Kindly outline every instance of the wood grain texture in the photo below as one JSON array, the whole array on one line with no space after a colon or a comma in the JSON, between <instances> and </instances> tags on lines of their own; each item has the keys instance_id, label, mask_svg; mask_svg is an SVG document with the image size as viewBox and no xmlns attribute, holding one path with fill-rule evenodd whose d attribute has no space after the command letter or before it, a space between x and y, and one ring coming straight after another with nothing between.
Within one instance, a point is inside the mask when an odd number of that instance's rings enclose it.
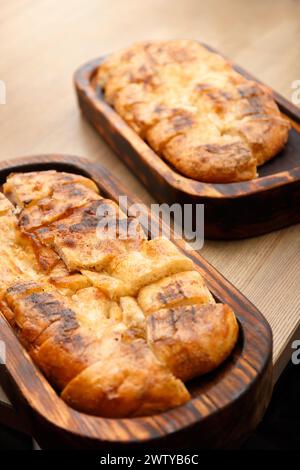
<instances>
[{"instance_id":1,"label":"wood grain texture","mask_svg":"<svg viewBox=\"0 0 300 470\"><path fill-rule=\"evenodd\" d=\"M96 77L98 68L104 59L100 58L81 66L75 74L75 86L79 104L84 115L108 144L135 174L159 202L172 204L175 202L185 204L205 204L205 237L216 239L244 238L261 234L296 223L300 221L300 133L297 129L300 123L300 110L279 95L274 96L283 114L289 117L293 126L289 134L288 142L278 156L259 168L259 177L250 181L223 184L203 183L186 177L180 174L151 149L149 145L106 103L102 91L98 85ZM253 79L253 77L238 66L234 67L244 76Z\"/></svg>"},{"instance_id":2,"label":"wood grain texture","mask_svg":"<svg viewBox=\"0 0 300 470\"><path fill-rule=\"evenodd\" d=\"M186 245L183 241L173 240L178 247L182 251L194 261L195 267L204 277L211 291L217 300L228 304L236 314L240 325L240 333L238 343L229 359L213 372L188 383L192 399L186 404L166 412L149 417L125 419L107 419L89 416L71 409L58 396L46 380L34 365L3 316L0 317L0 339L6 344L6 365L2 365L0 380L2 385L15 405L20 411L20 416L30 424L33 435L43 449L60 447L79 448L114 448L128 445L134 447L152 446L159 447L185 445L196 439L198 448L232 447L241 442L256 426L260 420L270 399L272 388L272 334L269 325L257 309L237 290L200 256L192 251L186 251ZM53 169L78 173L92 178L97 184L101 194L118 202L120 196L127 195L129 204L140 202L108 172L99 165L70 156L47 155L8 161L0 163L0 185L4 183L9 172ZM151 223L151 229L156 233L159 222L155 217Z\"/></svg>"},{"instance_id":3,"label":"wood grain texture","mask_svg":"<svg viewBox=\"0 0 300 470\"><path fill-rule=\"evenodd\" d=\"M53 6L53 0L11 0L0 5L0 42L1 58L0 79L6 81L7 105L0 105L0 161L22 155L55 152L83 155L106 166L148 205L154 199L83 118L76 104L72 80L74 70L89 59L129 46L133 42L147 39L196 38L215 47L290 100L292 93L291 83L300 77L299 43L300 39L299 21L300 3L290 0L275 2L271 0L244 2L240 0L211 0L207 2L196 0L177 2L170 0L129 0L125 2L104 0L62 0ZM274 338L274 373L276 380L291 357L292 338L300 338L300 224L289 228L251 239L232 242L206 241L200 253L243 292L263 313L272 327ZM0 420L7 416L2 409L9 410L10 422L19 423L18 410L14 409L0 389Z\"/></svg>"}]
</instances>

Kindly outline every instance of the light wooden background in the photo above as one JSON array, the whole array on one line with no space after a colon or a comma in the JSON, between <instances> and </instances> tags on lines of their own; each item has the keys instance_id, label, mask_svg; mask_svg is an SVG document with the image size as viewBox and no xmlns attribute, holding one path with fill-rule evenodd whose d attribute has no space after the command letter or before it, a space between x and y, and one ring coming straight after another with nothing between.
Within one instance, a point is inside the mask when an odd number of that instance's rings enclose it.
<instances>
[{"instance_id":1,"label":"light wooden background","mask_svg":"<svg viewBox=\"0 0 300 470\"><path fill-rule=\"evenodd\" d=\"M294 0L204 0L56 0L0 0L0 80L5 80L7 91L7 105L0 105L0 159L43 153L59 152L84 156L104 164L148 204L152 201L150 196L82 118L77 107L72 82L73 71L85 61L125 46L137 40L168 38L198 38L221 51L289 99L292 93L291 83L300 77L300 56L299 52L300 34L300 1ZM300 336L300 225L250 240L230 242L206 242L200 253L228 278L258 307L270 322L274 335L274 357L276 378L291 357L291 340ZM0 389L0 401L4 399Z\"/></svg>"}]
</instances>

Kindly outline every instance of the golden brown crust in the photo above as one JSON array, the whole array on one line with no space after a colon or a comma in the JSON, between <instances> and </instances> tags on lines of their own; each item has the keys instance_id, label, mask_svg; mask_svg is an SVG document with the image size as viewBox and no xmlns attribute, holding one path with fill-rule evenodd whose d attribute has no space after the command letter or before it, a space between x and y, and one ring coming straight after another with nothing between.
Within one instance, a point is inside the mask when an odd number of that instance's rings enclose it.
<instances>
[{"instance_id":1,"label":"golden brown crust","mask_svg":"<svg viewBox=\"0 0 300 470\"><path fill-rule=\"evenodd\" d=\"M135 131L164 159L185 176L205 182L223 183L248 180L257 177L257 167L276 155L286 143L290 126L287 120L282 118L278 108L269 90L258 83L248 80L233 70L231 64L219 55L210 52L196 41L186 40L147 42L135 45L122 52L111 55L98 69L98 83L104 90L106 99Z\"/></svg>"},{"instance_id":2,"label":"golden brown crust","mask_svg":"<svg viewBox=\"0 0 300 470\"><path fill-rule=\"evenodd\" d=\"M201 275L196 271L185 271L166 277L159 281L148 285L140 290L137 299L140 306L143 310L144 314L147 315L162 308L182 305L187 304L201 304L214 303L214 300Z\"/></svg>"},{"instance_id":3,"label":"golden brown crust","mask_svg":"<svg viewBox=\"0 0 300 470\"><path fill-rule=\"evenodd\" d=\"M194 268L193 262L164 237L147 240L138 220L126 216L115 203L99 196L92 182L82 180L76 175L57 174L52 172L32 173L32 182L26 173L11 176L5 188L13 201L18 201L16 208L0 194L0 256L4 264L0 271L0 308L34 361L67 403L83 412L110 417L140 416L161 412L186 402L191 397L182 381L212 369L228 356L236 341L237 329L235 317L228 307L216 304L202 277Z\"/></svg>"},{"instance_id":4,"label":"golden brown crust","mask_svg":"<svg viewBox=\"0 0 300 470\"><path fill-rule=\"evenodd\" d=\"M185 381L208 372L219 366L230 354L236 342L238 334L238 325L233 312L228 306L220 304L198 304L180 306L168 309L162 309L152 314L147 317L147 334L148 342L157 357L168 366L175 376Z\"/></svg>"},{"instance_id":5,"label":"golden brown crust","mask_svg":"<svg viewBox=\"0 0 300 470\"><path fill-rule=\"evenodd\" d=\"M141 288L166 276L179 272L193 269L193 262L188 258L180 253L178 249L168 240L163 238L159 238L143 242L138 252L135 250L125 254L115 257L107 267L108 272L114 277L123 281L126 285L131 286L131 291L135 296Z\"/></svg>"},{"instance_id":6,"label":"golden brown crust","mask_svg":"<svg viewBox=\"0 0 300 470\"><path fill-rule=\"evenodd\" d=\"M36 283L31 281L23 281L25 282L16 283L7 289L5 297L8 306L14 313L14 321L18 328L18 335L23 344L29 349L35 346L41 335L53 322L62 321L70 321L72 312L68 301L56 291L49 286L45 284ZM72 318L75 320L75 314Z\"/></svg>"},{"instance_id":7,"label":"golden brown crust","mask_svg":"<svg viewBox=\"0 0 300 470\"><path fill-rule=\"evenodd\" d=\"M256 176L256 160L251 154L247 146L242 142L235 139L224 139L222 143L217 144L213 143L194 146L195 140L187 134L185 135L179 135L170 141L166 146L164 150L165 158L176 168L180 170L184 169L185 175L197 180L208 182L216 182L223 183L250 180ZM181 159L182 151L187 156L186 160Z\"/></svg>"},{"instance_id":8,"label":"golden brown crust","mask_svg":"<svg viewBox=\"0 0 300 470\"><path fill-rule=\"evenodd\" d=\"M19 219L19 223L21 228L27 231L30 231L44 225L49 224L65 216L77 208L84 206L88 203L94 201L101 200L101 197L96 193L90 189L80 184L67 184L54 189L51 195L38 201L33 205L28 206L22 210Z\"/></svg>"},{"instance_id":9,"label":"golden brown crust","mask_svg":"<svg viewBox=\"0 0 300 470\"><path fill-rule=\"evenodd\" d=\"M228 127L228 133L241 136L248 144L252 152L256 159L257 165L261 165L268 161L275 155L279 153L285 143L287 142L288 136L289 123L284 119L278 116L263 116L250 116L235 123Z\"/></svg>"},{"instance_id":10,"label":"golden brown crust","mask_svg":"<svg viewBox=\"0 0 300 470\"><path fill-rule=\"evenodd\" d=\"M43 171L44 178L40 181L40 172L16 173L11 174L4 185L4 194L14 203L21 207L26 207L36 203L37 201L51 196L56 188L60 189L65 185L71 185L78 184L87 188L96 193L98 193L98 189L93 181L80 175L75 175L70 173L58 172L54 170Z\"/></svg>"},{"instance_id":11,"label":"golden brown crust","mask_svg":"<svg viewBox=\"0 0 300 470\"><path fill-rule=\"evenodd\" d=\"M183 383L177 379L173 375L153 354L143 339L139 339L129 342L121 340L112 344L109 337L109 345L103 344L103 359L85 370L70 382L62 392L62 398L73 407L85 412L112 418L120 418L130 416L137 416L153 414L182 404L189 400L190 396ZM83 395L85 399L81 400Z\"/></svg>"}]
</instances>

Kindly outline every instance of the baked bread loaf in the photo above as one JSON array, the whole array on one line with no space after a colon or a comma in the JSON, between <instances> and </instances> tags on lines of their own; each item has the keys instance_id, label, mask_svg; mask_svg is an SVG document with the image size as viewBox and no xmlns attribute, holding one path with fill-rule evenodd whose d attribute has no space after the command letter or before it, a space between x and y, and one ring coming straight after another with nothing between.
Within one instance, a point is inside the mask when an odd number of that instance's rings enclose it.
<instances>
[{"instance_id":1,"label":"baked bread loaf","mask_svg":"<svg viewBox=\"0 0 300 470\"><path fill-rule=\"evenodd\" d=\"M196 41L188 40L174 40L141 43L108 57L100 66L98 72L98 83L104 91L106 101L113 106L123 119L151 146L153 150L183 175L196 180L215 183L225 183L248 180L257 177L257 166L261 165L276 155L283 147L288 139L289 123L282 116L269 90L261 84L248 80L234 70L229 62L220 56L211 52Z\"/></svg>"},{"instance_id":2,"label":"baked bread loaf","mask_svg":"<svg viewBox=\"0 0 300 470\"><path fill-rule=\"evenodd\" d=\"M92 180L76 175L46 171L10 175L0 194L0 256L3 261L0 271L0 308L33 360L68 404L83 412L112 418L147 415L164 411L187 402L191 398L184 381L213 370L229 356L237 340L238 326L234 313L227 305L217 304L191 260L180 252L169 240L162 238L148 240L137 220L126 216L113 201L103 198ZM118 223L109 224L115 216Z\"/></svg>"}]
</instances>

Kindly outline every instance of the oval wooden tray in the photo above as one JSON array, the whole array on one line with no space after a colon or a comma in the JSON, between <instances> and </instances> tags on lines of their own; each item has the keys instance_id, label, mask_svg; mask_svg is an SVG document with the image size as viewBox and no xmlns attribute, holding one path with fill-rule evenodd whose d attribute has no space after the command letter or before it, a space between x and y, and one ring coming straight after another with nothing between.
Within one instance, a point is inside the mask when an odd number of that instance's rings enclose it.
<instances>
[{"instance_id":1,"label":"oval wooden tray","mask_svg":"<svg viewBox=\"0 0 300 470\"><path fill-rule=\"evenodd\" d=\"M273 95L283 114L291 120L293 128L290 133L288 143L279 155L266 164L259 168L259 177L251 181L238 183L220 184L202 183L185 177L176 172L149 147L104 100L103 95L95 80L96 71L104 58L100 58L85 64L75 74L75 86L79 104L83 113L103 138L142 182L159 202L201 203L205 204L205 238L226 239L243 238L262 234L300 221L299 203L300 199L300 110L273 90ZM255 80L255 78L237 66L233 67L247 78Z\"/></svg>"},{"instance_id":2,"label":"oval wooden tray","mask_svg":"<svg viewBox=\"0 0 300 470\"><path fill-rule=\"evenodd\" d=\"M48 382L35 366L4 318L0 313L0 339L6 343L6 365L0 365L0 382L22 419L29 423L31 432L42 448L71 448L117 450L139 448L144 451L147 447L164 448L181 448L187 446L202 448L236 446L257 426L269 402L272 390L272 334L268 323L256 308L206 261L194 251L185 251L185 243L175 240L176 245L194 261L197 269L205 278L208 286L218 301L225 302L232 307L238 318L240 326L240 334L238 343L231 357L220 367L212 373L188 383L193 399L185 405L158 415L143 418L121 419L107 419L91 416L75 411L62 401ZM139 201L101 166L73 156L46 155L19 159L0 163L0 183L2 185L10 172L53 169L78 173L90 177L97 183L102 194L118 202L119 195L127 195L129 204ZM151 228L155 230L157 219Z\"/></svg>"}]
</instances>

